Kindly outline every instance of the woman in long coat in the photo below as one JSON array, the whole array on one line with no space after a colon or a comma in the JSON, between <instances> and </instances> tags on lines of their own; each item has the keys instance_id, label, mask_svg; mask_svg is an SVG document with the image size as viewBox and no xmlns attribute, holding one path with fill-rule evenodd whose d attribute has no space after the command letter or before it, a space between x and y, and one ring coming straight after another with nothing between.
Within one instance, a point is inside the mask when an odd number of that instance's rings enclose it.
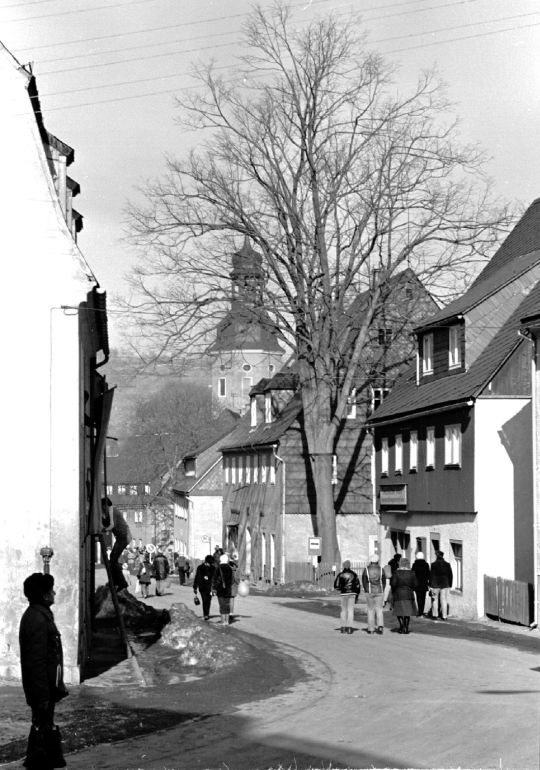
<instances>
[{"instance_id":1,"label":"woman in long coat","mask_svg":"<svg viewBox=\"0 0 540 770\"><path fill-rule=\"evenodd\" d=\"M219 565L217 566L212 579L212 594L217 596L221 617L220 624L227 625L230 623L231 599L233 594L234 574L233 570L229 564L229 558L227 554L221 554L219 561Z\"/></svg>"},{"instance_id":2,"label":"woman in long coat","mask_svg":"<svg viewBox=\"0 0 540 770\"><path fill-rule=\"evenodd\" d=\"M391 578L391 586L393 606L393 614L399 619L399 634L409 634L409 624L411 615L416 615L415 590L417 584L417 580L415 574L410 567L410 561L406 558L401 558L398 568Z\"/></svg>"}]
</instances>

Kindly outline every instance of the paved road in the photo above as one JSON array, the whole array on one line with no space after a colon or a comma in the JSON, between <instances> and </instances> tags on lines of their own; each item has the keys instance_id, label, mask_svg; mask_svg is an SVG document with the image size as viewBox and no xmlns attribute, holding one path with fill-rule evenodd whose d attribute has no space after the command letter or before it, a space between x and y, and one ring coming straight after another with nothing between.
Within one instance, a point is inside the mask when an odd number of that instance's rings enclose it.
<instances>
[{"instance_id":1,"label":"paved road","mask_svg":"<svg viewBox=\"0 0 540 770\"><path fill-rule=\"evenodd\" d=\"M259 768L406 768L539 768L540 642L526 630L522 636L506 633L485 633L482 625L465 627L457 621L435 624L427 620L416 621L409 636L398 635L387 628L383 636L369 636L364 632L365 622L357 622L354 635L340 635L337 604L331 604L321 613L321 602L254 596L236 600L241 622L221 633L250 633L275 640L282 651L300 661L309 675L289 692L242 706L229 714L218 714L151 735L91 749L67 757L69 770L123 770L127 768L182 770L201 768L252 770ZM394 626L392 617L386 616L387 625Z\"/></svg>"}]
</instances>

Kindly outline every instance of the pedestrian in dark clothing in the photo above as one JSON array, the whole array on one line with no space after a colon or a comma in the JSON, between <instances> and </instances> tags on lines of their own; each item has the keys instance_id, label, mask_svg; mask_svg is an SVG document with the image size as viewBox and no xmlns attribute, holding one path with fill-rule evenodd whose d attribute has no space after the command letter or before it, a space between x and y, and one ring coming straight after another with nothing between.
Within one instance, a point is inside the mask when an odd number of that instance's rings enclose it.
<instances>
[{"instance_id":1,"label":"pedestrian in dark clothing","mask_svg":"<svg viewBox=\"0 0 540 770\"><path fill-rule=\"evenodd\" d=\"M137 572L137 576L141 589L141 594L142 598L149 598L149 589L153 575L153 570L148 552L146 553L142 562L141 563Z\"/></svg>"},{"instance_id":2,"label":"pedestrian in dark clothing","mask_svg":"<svg viewBox=\"0 0 540 770\"><path fill-rule=\"evenodd\" d=\"M220 559L223 554L224 554L224 550L220 546L216 546L214 550L214 554L213 555L216 566L220 564Z\"/></svg>"},{"instance_id":3,"label":"pedestrian in dark clothing","mask_svg":"<svg viewBox=\"0 0 540 770\"><path fill-rule=\"evenodd\" d=\"M444 553L437 550L436 559L431 565L430 576L431 610L433 620L437 620L439 616L439 602L440 604L440 612L442 620L447 621L449 591L453 583L453 574L450 564L444 560Z\"/></svg>"},{"instance_id":4,"label":"pedestrian in dark clothing","mask_svg":"<svg viewBox=\"0 0 540 770\"><path fill-rule=\"evenodd\" d=\"M354 606L360 592L360 583L358 575L351 569L349 560L343 561L343 569L336 577L334 583L334 589L339 590L341 594L341 612L340 616L342 624L340 629L342 633L353 634Z\"/></svg>"},{"instance_id":5,"label":"pedestrian in dark clothing","mask_svg":"<svg viewBox=\"0 0 540 770\"><path fill-rule=\"evenodd\" d=\"M153 570L156 583L156 596L161 596L164 592L164 581L166 580L169 573L169 562L165 555L159 550L153 561Z\"/></svg>"},{"instance_id":6,"label":"pedestrian in dark clothing","mask_svg":"<svg viewBox=\"0 0 540 770\"><path fill-rule=\"evenodd\" d=\"M220 563L216 568L212 580L212 594L217 596L221 617L220 625L229 625L230 621L230 607L234 575L233 571L228 562L229 558L227 554L222 554L220 558Z\"/></svg>"},{"instance_id":7,"label":"pedestrian in dark clothing","mask_svg":"<svg viewBox=\"0 0 540 770\"><path fill-rule=\"evenodd\" d=\"M415 573L417 585L415 592L417 603L417 617L424 617L425 604L425 600L429 585L430 577L430 567L424 557L423 552L417 552L415 561L412 566L412 571Z\"/></svg>"},{"instance_id":8,"label":"pedestrian in dark clothing","mask_svg":"<svg viewBox=\"0 0 540 770\"><path fill-rule=\"evenodd\" d=\"M186 579L189 575L191 571L191 566L188 558L184 555L180 555L177 560L177 566L179 578L180 585L185 585Z\"/></svg>"},{"instance_id":9,"label":"pedestrian in dark clothing","mask_svg":"<svg viewBox=\"0 0 540 770\"><path fill-rule=\"evenodd\" d=\"M217 568L213 556L208 554L203 562L196 568L193 586L194 593L197 597L197 591L200 593L204 620L209 620L210 614L210 608L212 596L212 582L214 574Z\"/></svg>"},{"instance_id":10,"label":"pedestrian in dark clothing","mask_svg":"<svg viewBox=\"0 0 540 770\"><path fill-rule=\"evenodd\" d=\"M388 565L390 566L392 576L396 571L399 566L401 558L402 558L402 554L398 553L395 553L393 557L389 560Z\"/></svg>"},{"instance_id":11,"label":"pedestrian in dark clothing","mask_svg":"<svg viewBox=\"0 0 540 770\"><path fill-rule=\"evenodd\" d=\"M66 766L62 753L60 732L54 724L54 716L55 704L68 694L63 681L63 654L60 634L55 624L53 614L50 608L55 601L54 578L50 574L34 573L24 581L24 592L29 601L29 606L24 613L20 621L19 635L22 683L27 702L32 712L32 725L28 741L27 756L24 765L29 770L49 770Z\"/></svg>"},{"instance_id":12,"label":"pedestrian in dark clothing","mask_svg":"<svg viewBox=\"0 0 540 770\"><path fill-rule=\"evenodd\" d=\"M102 499L102 522L103 528L107 531L111 531L115 539L109 558L112 578L114 584L117 590L126 589L128 585L119 562L122 553L132 540L132 536L128 525L120 511L114 507L111 501L107 496Z\"/></svg>"},{"instance_id":13,"label":"pedestrian in dark clothing","mask_svg":"<svg viewBox=\"0 0 540 770\"><path fill-rule=\"evenodd\" d=\"M408 559L402 558L399 566L391 579L391 586L393 601L393 614L398 618L400 634L410 634L409 628L410 616L416 614L415 594L414 593L416 586L416 577L414 572L410 568L410 563Z\"/></svg>"}]
</instances>

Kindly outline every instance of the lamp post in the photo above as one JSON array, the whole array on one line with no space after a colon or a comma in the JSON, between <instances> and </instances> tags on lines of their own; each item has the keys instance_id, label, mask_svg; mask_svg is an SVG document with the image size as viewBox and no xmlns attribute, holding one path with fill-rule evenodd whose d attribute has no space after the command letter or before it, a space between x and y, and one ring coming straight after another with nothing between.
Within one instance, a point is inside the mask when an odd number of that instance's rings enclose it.
<instances>
[{"instance_id":1,"label":"lamp post","mask_svg":"<svg viewBox=\"0 0 540 770\"><path fill-rule=\"evenodd\" d=\"M43 562L43 570L44 574L50 574L50 561L54 554L53 549L49 546L45 546L40 549L40 554L42 558Z\"/></svg>"}]
</instances>

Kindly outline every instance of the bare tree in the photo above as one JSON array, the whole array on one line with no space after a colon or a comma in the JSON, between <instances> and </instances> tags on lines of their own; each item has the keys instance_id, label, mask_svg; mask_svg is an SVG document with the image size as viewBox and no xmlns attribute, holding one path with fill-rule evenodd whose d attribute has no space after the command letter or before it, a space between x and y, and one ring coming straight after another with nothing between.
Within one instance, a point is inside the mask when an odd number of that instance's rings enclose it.
<instances>
[{"instance_id":1,"label":"bare tree","mask_svg":"<svg viewBox=\"0 0 540 770\"><path fill-rule=\"evenodd\" d=\"M432 292L458 284L498 240L500 228L508 224L508 212L493 205L488 184L482 177L482 153L474 146L460 146L444 91L432 72L422 74L414 91L403 97L396 93L391 70L379 56L366 51L365 39L356 33L356 25L326 17L296 29L289 9L277 4L270 12L255 8L244 30L249 50L234 78L222 79L211 66L195 71L201 88L181 101L183 127L195 131L200 143L184 160L169 158L167 176L146 188L146 205L130 210L133 234L145 257L134 278L141 299L132 304L139 336L158 342L154 355L185 356L186 352L201 354L229 301L229 259L241 236L248 237L264 258L266 276L263 311L257 303L245 310L271 326L294 353L298 368L307 441L316 485L318 530L323 542L323 560L333 561L338 555L330 463L338 431L370 337L370 326L384 300L390 277L409 267ZM359 312L354 301L361 292L368 292Z\"/></svg>"}]
</instances>

